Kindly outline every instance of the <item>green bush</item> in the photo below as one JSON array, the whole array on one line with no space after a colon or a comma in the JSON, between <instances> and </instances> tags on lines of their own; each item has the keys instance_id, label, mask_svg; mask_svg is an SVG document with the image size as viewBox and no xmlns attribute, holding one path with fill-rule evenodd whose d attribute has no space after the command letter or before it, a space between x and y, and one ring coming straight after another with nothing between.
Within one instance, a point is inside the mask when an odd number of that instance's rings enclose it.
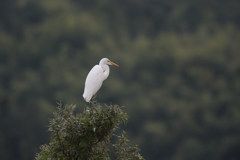
<instances>
[{"instance_id":1,"label":"green bush","mask_svg":"<svg viewBox=\"0 0 240 160\"><path fill-rule=\"evenodd\" d=\"M114 134L118 127L121 123L126 124L128 120L128 115L123 112L122 108L117 105L103 106L96 102L91 105L91 107L87 107L82 113L74 113L76 105L67 105L63 106L60 103L57 109L58 109L54 114L54 118L50 120L49 132L52 132L52 136L49 145L45 144L40 147L41 151L36 157L36 160L53 160L57 159L76 160L88 160L101 160L110 159L110 155L114 153L117 160L126 159L137 160L141 160L145 159L139 154L139 147L128 147L127 144L128 139L125 136L124 130L121 136Z\"/></svg>"}]
</instances>

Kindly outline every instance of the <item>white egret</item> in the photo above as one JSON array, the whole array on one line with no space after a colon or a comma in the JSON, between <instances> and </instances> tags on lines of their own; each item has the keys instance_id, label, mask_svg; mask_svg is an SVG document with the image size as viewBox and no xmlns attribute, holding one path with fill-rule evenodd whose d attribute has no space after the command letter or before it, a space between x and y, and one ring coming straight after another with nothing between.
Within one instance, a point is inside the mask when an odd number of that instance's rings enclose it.
<instances>
[{"instance_id":1,"label":"white egret","mask_svg":"<svg viewBox=\"0 0 240 160\"><path fill-rule=\"evenodd\" d=\"M112 62L108 59L106 58L104 58L100 60L99 65L95 65L88 74L85 82L85 86L84 90L83 97L84 98L86 102L90 102L90 99L91 101L93 95L95 95L102 85L103 81L109 76L110 70L108 65L114 65L118 67L119 67L118 65Z\"/></svg>"}]
</instances>

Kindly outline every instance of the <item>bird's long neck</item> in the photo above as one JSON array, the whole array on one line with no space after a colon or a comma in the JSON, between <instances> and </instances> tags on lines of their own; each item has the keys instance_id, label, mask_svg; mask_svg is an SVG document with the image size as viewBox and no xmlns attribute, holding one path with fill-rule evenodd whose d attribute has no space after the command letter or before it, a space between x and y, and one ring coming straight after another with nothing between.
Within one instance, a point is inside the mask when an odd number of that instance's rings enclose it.
<instances>
[{"instance_id":1,"label":"bird's long neck","mask_svg":"<svg viewBox=\"0 0 240 160\"><path fill-rule=\"evenodd\" d=\"M110 70L108 65L102 65L104 77L104 80L109 76Z\"/></svg>"}]
</instances>

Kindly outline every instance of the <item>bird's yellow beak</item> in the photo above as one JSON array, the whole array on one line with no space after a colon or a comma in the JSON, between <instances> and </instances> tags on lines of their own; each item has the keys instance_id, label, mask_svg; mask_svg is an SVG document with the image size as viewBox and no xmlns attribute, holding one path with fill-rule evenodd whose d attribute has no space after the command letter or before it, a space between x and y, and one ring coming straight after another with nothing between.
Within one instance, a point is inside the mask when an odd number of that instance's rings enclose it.
<instances>
[{"instance_id":1,"label":"bird's yellow beak","mask_svg":"<svg viewBox=\"0 0 240 160\"><path fill-rule=\"evenodd\" d=\"M109 62L113 65L118 67L120 66L110 61Z\"/></svg>"}]
</instances>

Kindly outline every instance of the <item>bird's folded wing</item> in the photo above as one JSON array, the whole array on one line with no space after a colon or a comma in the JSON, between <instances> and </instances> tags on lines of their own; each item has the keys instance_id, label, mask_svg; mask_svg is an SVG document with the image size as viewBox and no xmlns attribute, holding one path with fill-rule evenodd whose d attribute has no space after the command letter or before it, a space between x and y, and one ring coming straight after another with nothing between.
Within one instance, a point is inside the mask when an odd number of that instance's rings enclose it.
<instances>
[{"instance_id":1,"label":"bird's folded wing","mask_svg":"<svg viewBox=\"0 0 240 160\"><path fill-rule=\"evenodd\" d=\"M101 66L97 65L95 65L91 70L88 75L86 79L84 93L84 97L86 98L90 98L90 100L92 96L96 94L96 93L100 88L104 79L103 72L103 70Z\"/></svg>"}]
</instances>

